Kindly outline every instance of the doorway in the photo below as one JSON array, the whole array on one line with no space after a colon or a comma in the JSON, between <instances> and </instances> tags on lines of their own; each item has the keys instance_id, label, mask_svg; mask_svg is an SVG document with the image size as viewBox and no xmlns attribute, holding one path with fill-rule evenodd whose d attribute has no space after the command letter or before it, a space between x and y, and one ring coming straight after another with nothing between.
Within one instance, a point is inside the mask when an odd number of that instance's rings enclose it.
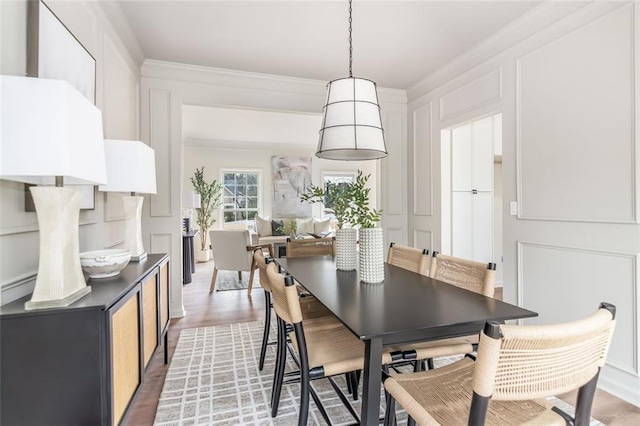
<instances>
[{"instance_id":1,"label":"doorway","mask_svg":"<svg viewBox=\"0 0 640 426\"><path fill-rule=\"evenodd\" d=\"M482 262L493 262L497 264L496 286L502 286L502 256L503 252L502 229L502 114L497 114L441 130L442 176L442 242L441 249L443 253Z\"/></svg>"}]
</instances>

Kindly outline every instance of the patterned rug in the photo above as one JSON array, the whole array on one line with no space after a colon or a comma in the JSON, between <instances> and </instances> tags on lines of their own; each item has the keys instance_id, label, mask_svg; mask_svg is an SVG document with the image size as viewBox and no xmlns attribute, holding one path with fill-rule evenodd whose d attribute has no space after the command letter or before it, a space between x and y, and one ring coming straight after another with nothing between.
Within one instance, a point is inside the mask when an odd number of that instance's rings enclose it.
<instances>
[{"instance_id":1,"label":"patterned rug","mask_svg":"<svg viewBox=\"0 0 640 426\"><path fill-rule=\"evenodd\" d=\"M188 329L182 331L166 377L153 425L160 426L207 425L291 425L297 423L299 384L284 385L278 416L273 420L270 415L270 400L272 377L275 360L275 346L269 346L263 372L258 371L258 361L262 336L263 323L259 321L211 327ZM334 425L350 424L354 421L335 393L326 379L313 381L313 386L319 395ZM325 423L315 405L311 399L309 425L321 425ZM572 415L573 407L555 398L553 402ZM406 412L398 409L398 424L406 424ZM343 376L334 378L346 394L346 386ZM436 367L449 363L452 359L436 359ZM287 370L297 370L293 361L288 357ZM356 411L360 413L360 401L351 401ZM601 425L598 421L593 420L590 426ZM381 416L385 413L381 406Z\"/></svg>"}]
</instances>

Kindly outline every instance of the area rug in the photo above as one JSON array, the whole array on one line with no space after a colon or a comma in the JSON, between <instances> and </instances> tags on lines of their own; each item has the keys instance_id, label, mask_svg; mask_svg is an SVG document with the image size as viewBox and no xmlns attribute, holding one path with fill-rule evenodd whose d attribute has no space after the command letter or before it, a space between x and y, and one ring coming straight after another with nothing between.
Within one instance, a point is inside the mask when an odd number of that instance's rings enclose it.
<instances>
[{"instance_id":1,"label":"area rug","mask_svg":"<svg viewBox=\"0 0 640 426\"><path fill-rule=\"evenodd\" d=\"M278 416L272 419L270 415L270 397L275 358L275 347L269 346L263 371L258 371L258 361L262 336L263 323L258 321L210 327L187 329L182 331L167 374L154 421L155 426L210 425L292 425L297 423L299 384L284 385ZM354 420L342 404L326 379L313 381L313 385L320 397L334 425L352 424ZM325 424L312 399L308 425L321 425ZM554 398L560 408L572 414L574 407ZM406 413L400 408L397 413L398 424L406 424ZM335 381L346 392L346 384L340 375ZM436 359L436 367L449 363L452 359ZM287 370L296 370L296 365L288 358ZM360 401L352 401L356 411L360 412ZM594 419L590 426L603 425ZM384 415L384 406L379 413Z\"/></svg>"},{"instance_id":2,"label":"area rug","mask_svg":"<svg viewBox=\"0 0 640 426\"><path fill-rule=\"evenodd\" d=\"M246 289L248 288L248 281L250 274L248 271L242 271L242 281L238 281L238 271L233 271L222 270L218 272L215 287L216 291L239 290ZM213 274L214 264L213 260L205 263L197 263L195 273L193 277L194 281L199 277L205 277L209 282ZM259 276L259 272L257 269L254 273L253 285L252 289L260 288Z\"/></svg>"}]
</instances>

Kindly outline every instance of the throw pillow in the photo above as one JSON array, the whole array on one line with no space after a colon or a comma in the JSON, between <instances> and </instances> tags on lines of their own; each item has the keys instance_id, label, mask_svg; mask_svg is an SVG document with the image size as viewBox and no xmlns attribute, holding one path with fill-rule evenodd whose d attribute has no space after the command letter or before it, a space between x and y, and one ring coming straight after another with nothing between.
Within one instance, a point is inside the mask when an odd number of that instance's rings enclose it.
<instances>
[{"instance_id":1,"label":"throw pillow","mask_svg":"<svg viewBox=\"0 0 640 426\"><path fill-rule=\"evenodd\" d=\"M269 217L263 218L257 215L256 214L255 219L256 231L260 237L264 237L273 235L271 224Z\"/></svg>"},{"instance_id":2,"label":"throw pillow","mask_svg":"<svg viewBox=\"0 0 640 426\"><path fill-rule=\"evenodd\" d=\"M284 224L283 220L278 221L276 220L272 220L271 223L272 236L284 236L285 234L283 230Z\"/></svg>"},{"instance_id":3,"label":"throw pillow","mask_svg":"<svg viewBox=\"0 0 640 426\"><path fill-rule=\"evenodd\" d=\"M313 218L310 218L306 219L294 219L296 220L297 230L297 234L310 234L315 232L314 224L314 220Z\"/></svg>"},{"instance_id":4,"label":"throw pillow","mask_svg":"<svg viewBox=\"0 0 640 426\"><path fill-rule=\"evenodd\" d=\"M314 223L314 233L319 235L326 234L331 232L331 221L330 217L322 220L315 220Z\"/></svg>"}]
</instances>

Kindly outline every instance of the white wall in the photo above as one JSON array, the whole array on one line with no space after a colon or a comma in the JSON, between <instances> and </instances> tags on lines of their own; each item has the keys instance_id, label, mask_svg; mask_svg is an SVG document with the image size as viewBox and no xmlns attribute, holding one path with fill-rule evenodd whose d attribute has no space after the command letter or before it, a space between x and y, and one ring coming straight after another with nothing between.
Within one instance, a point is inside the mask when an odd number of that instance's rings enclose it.
<instances>
[{"instance_id":1,"label":"white wall","mask_svg":"<svg viewBox=\"0 0 640 426\"><path fill-rule=\"evenodd\" d=\"M551 323L580 318L594 311L602 300L618 306L617 326L607 363L600 377L600 387L640 406L638 306L638 254L640 250L640 227L638 223L640 160L638 87L639 11L638 3L593 2L585 5L551 2L534 9L532 13L409 90L409 155L415 160L408 163L409 191L409 235L432 241L431 249L440 249L440 186L440 129L495 113L503 112L503 202L504 298L540 313L527 323ZM508 215L511 200L519 203L518 216Z\"/></svg>"},{"instance_id":2,"label":"white wall","mask_svg":"<svg viewBox=\"0 0 640 426\"><path fill-rule=\"evenodd\" d=\"M187 171L183 151L182 106L187 105L218 107L236 107L260 110L318 114L321 110L326 97L326 82L182 65L146 60L142 67L141 114L142 140L147 141L156 153L158 176L158 194L153 196L143 212L143 235L151 240L150 252L169 252L172 258L181 258L181 191L186 188L185 181L192 171ZM379 93L389 157L375 163L378 193L376 197L379 207L384 209L382 225L385 229L387 241L405 242L407 238L406 228L407 218L405 195L406 191L406 175L401 172L406 162L406 93L402 91L380 88ZM172 268L171 315L175 317L184 316L180 268Z\"/></svg>"},{"instance_id":3,"label":"white wall","mask_svg":"<svg viewBox=\"0 0 640 426\"><path fill-rule=\"evenodd\" d=\"M47 1L46 3L96 59L96 104L103 114L104 137L118 139L138 139L138 87L142 57L137 42L131 40L111 13L96 2ZM24 184L0 180L0 303L6 303L32 292L38 267L39 236L36 213L24 211ZM27 0L0 1L0 73L7 75L26 75ZM117 219L119 213L105 204L104 194L95 191L95 210L80 212L80 250L85 251L117 246L123 242L124 221Z\"/></svg>"},{"instance_id":4,"label":"white wall","mask_svg":"<svg viewBox=\"0 0 640 426\"><path fill-rule=\"evenodd\" d=\"M221 147L196 147L184 146L183 191L192 191L193 187L190 180L196 169L205 166L204 173L206 181L216 180L221 181L220 169L250 169L259 170L261 174L261 191L262 203L259 210L261 216L271 216L273 189L271 160L273 156L284 156L307 157L311 158L312 183L320 186L322 172L337 172L362 170L365 175L372 174L367 185L372 188L370 200L372 206L378 206L374 187L377 181L376 170L376 163L369 161L359 161L341 162L315 158L315 149L306 147L285 146L281 145L275 147L270 144L256 144L252 147L247 146L243 148ZM323 208L318 204L314 204L312 208L314 217L321 217ZM218 223L214 224L214 230L221 226L221 217L217 216Z\"/></svg>"}]
</instances>

